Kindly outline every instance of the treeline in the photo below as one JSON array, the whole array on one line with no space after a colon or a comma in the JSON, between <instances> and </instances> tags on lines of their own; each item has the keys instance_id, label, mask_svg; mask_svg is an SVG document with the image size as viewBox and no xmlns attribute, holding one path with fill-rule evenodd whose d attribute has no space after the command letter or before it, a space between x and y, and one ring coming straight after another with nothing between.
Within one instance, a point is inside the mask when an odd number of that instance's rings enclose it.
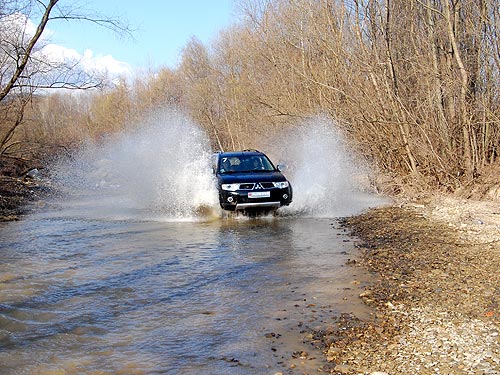
<instances>
[{"instance_id":1,"label":"treeline","mask_svg":"<svg viewBox=\"0 0 500 375\"><path fill-rule=\"evenodd\" d=\"M160 106L174 106L183 110L206 129L215 148L229 150L255 146L255 140L319 114L333 118L352 145L381 171L390 174L402 182L452 191L473 179L485 168L498 161L500 140L500 43L500 0L251 0L240 4L241 19L238 23L222 31L212 45L206 46L193 38L184 48L179 65L174 69L163 69L133 83L122 82L113 89L91 95L61 95L40 97L30 109L31 123L16 137L35 142L54 139L61 144L77 143L86 137L97 139L112 132L118 132L137 122L145 112Z\"/></svg>"}]
</instances>

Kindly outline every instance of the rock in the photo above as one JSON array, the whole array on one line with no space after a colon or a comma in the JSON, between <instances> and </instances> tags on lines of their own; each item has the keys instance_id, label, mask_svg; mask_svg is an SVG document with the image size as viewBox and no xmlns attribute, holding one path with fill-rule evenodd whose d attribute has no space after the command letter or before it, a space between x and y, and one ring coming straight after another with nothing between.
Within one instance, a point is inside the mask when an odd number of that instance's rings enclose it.
<instances>
[{"instance_id":1,"label":"rock","mask_svg":"<svg viewBox=\"0 0 500 375\"><path fill-rule=\"evenodd\" d=\"M273 332L269 332L265 334L265 337L268 338L277 338L281 337L281 334L280 334Z\"/></svg>"},{"instance_id":2,"label":"rock","mask_svg":"<svg viewBox=\"0 0 500 375\"><path fill-rule=\"evenodd\" d=\"M353 369L351 366L347 365L336 365L334 369L334 371L335 371L342 374L349 374Z\"/></svg>"},{"instance_id":3,"label":"rock","mask_svg":"<svg viewBox=\"0 0 500 375\"><path fill-rule=\"evenodd\" d=\"M40 172L37 168L34 168L32 169L26 173L26 177L33 179L37 179L41 177L41 173Z\"/></svg>"},{"instance_id":4,"label":"rock","mask_svg":"<svg viewBox=\"0 0 500 375\"><path fill-rule=\"evenodd\" d=\"M367 290L363 292L358 296L361 298L371 298L373 295L372 291L368 290Z\"/></svg>"},{"instance_id":5,"label":"rock","mask_svg":"<svg viewBox=\"0 0 500 375\"><path fill-rule=\"evenodd\" d=\"M304 351L297 351L292 354L293 359L294 358L305 359L307 359L308 355L308 353Z\"/></svg>"},{"instance_id":6,"label":"rock","mask_svg":"<svg viewBox=\"0 0 500 375\"><path fill-rule=\"evenodd\" d=\"M17 215L2 215L4 216L0 216L0 222L16 221L19 220L19 216Z\"/></svg>"}]
</instances>

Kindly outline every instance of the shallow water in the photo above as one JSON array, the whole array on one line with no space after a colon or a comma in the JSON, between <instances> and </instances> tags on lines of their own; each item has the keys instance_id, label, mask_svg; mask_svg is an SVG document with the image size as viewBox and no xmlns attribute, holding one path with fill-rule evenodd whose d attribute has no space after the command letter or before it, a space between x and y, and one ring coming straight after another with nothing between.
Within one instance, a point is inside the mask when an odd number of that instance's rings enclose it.
<instances>
[{"instance_id":1,"label":"shallow water","mask_svg":"<svg viewBox=\"0 0 500 375\"><path fill-rule=\"evenodd\" d=\"M354 214L370 206L381 204L378 199L357 189L360 172L333 125L322 121L302 127L279 139L279 147L269 147L277 153L275 162L284 162L290 166L287 176L294 187L294 201L290 207L280 209L283 216L259 218L228 218L220 213L211 162L212 153L208 136L187 118L175 113L158 111L133 131L94 145L90 144L71 157L52 166L51 181L61 196L47 203L46 207L18 222L0 224L0 374L94 374L236 374L315 373L324 362L322 354L304 340L311 329L328 327L333 321L331 316L354 311L359 318L368 313L357 296L369 278L359 269L345 265L355 255L352 240L338 225L334 217Z\"/></svg>"},{"instance_id":2,"label":"shallow water","mask_svg":"<svg viewBox=\"0 0 500 375\"><path fill-rule=\"evenodd\" d=\"M326 326L332 314L354 311L359 315L366 313L356 297L367 278L355 273L362 271L345 265L348 259L353 257L353 244L333 219L286 217L247 219L230 219L212 218L206 221L165 221L99 219L76 215L75 204L46 210L28 217L24 221L0 224L0 374L272 374L289 369L294 363L298 374L321 366L321 354L302 342L308 328ZM308 360L293 359L292 354L304 350L310 352Z\"/></svg>"}]
</instances>

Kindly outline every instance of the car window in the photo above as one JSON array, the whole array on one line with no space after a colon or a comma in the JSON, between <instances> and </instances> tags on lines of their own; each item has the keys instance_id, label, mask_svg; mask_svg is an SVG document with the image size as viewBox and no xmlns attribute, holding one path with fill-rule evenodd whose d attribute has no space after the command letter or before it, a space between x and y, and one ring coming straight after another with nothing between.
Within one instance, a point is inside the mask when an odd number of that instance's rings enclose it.
<instances>
[{"instance_id":1,"label":"car window","mask_svg":"<svg viewBox=\"0 0 500 375\"><path fill-rule=\"evenodd\" d=\"M258 171L274 171L275 169L271 162L270 162L268 158L262 155L245 155L241 156L221 157L219 165L219 173L228 173L241 172L239 173Z\"/></svg>"},{"instance_id":2,"label":"car window","mask_svg":"<svg viewBox=\"0 0 500 375\"><path fill-rule=\"evenodd\" d=\"M247 170L252 171L272 171L275 169L274 168L270 162L267 158L268 157L260 156L252 156L246 159L246 166Z\"/></svg>"},{"instance_id":3,"label":"car window","mask_svg":"<svg viewBox=\"0 0 500 375\"><path fill-rule=\"evenodd\" d=\"M262 164L264 170L269 171L273 171L276 169L267 157L260 157Z\"/></svg>"},{"instance_id":4,"label":"car window","mask_svg":"<svg viewBox=\"0 0 500 375\"><path fill-rule=\"evenodd\" d=\"M219 164L219 172L221 173L225 173L234 172L238 171L240 165L240 161L238 157L222 157Z\"/></svg>"}]
</instances>

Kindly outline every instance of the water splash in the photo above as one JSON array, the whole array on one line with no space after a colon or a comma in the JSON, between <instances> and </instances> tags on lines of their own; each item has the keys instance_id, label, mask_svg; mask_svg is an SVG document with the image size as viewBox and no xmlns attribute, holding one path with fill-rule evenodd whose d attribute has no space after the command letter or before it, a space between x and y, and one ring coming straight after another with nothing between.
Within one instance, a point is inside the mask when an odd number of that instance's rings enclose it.
<instances>
[{"instance_id":1,"label":"water splash","mask_svg":"<svg viewBox=\"0 0 500 375\"><path fill-rule=\"evenodd\" d=\"M70 192L67 203L76 209L65 213L69 215L85 215L91 218L100 218L118 220L136 219L153 220L199 220L215 219L221 216L211 162L212 153L209 139L204 131L185 116L173 111L164 110L153 113L132 131L99 144L88 144L69 162L60 163L56 170L57 180L63 188ZM331 120L320 118L303 124L272 140L264 149L274 162L283 162L289 167L285 173L291 182L294 190L294 200L292 204L279 210L283 215L323 217L337 217L355 214L370 207L383 203L382 199L366 191L360 182L363 178L367 182L368 169L356 160L348 149L340 132Z\"/></svg>"},{"instance_id":2,"label":"water splash","mask_svg":"<svg viewBox=\"0 0 500 375\"><path fill-rule=\"evenodd\" d=\"M287 165L286 175L291 181L294 191L294 201L290 206L282 210L284 214L322 217L336 217L352 215L373 206L383 204L383 200L367 190L369 169L357 160L349 150L341 133L334 122L325 118L317 118L297 126L279 139L279 143L271 147L274 159Z\"/></svg>"},{"instance_id":3,"label":"water splash","mask_svg":"<svg viewBox=\"0 0 500 375\"><path fill-rule=\"evenodd\" d=\"M123 134L116 139L105 141L98 145L90 143L76 155L70 163L60 163L55 178L73 197L78 194L80 203L83 195L87 197L86 207L89 215L117 219L139 218L148 219L191 219L201 212L212 211L218 206L215 185L211 171L211 153L209 139L205 133L185 116L175 111L164 110L153 113L132 131Z\"/></svg>"}]
</instances>

